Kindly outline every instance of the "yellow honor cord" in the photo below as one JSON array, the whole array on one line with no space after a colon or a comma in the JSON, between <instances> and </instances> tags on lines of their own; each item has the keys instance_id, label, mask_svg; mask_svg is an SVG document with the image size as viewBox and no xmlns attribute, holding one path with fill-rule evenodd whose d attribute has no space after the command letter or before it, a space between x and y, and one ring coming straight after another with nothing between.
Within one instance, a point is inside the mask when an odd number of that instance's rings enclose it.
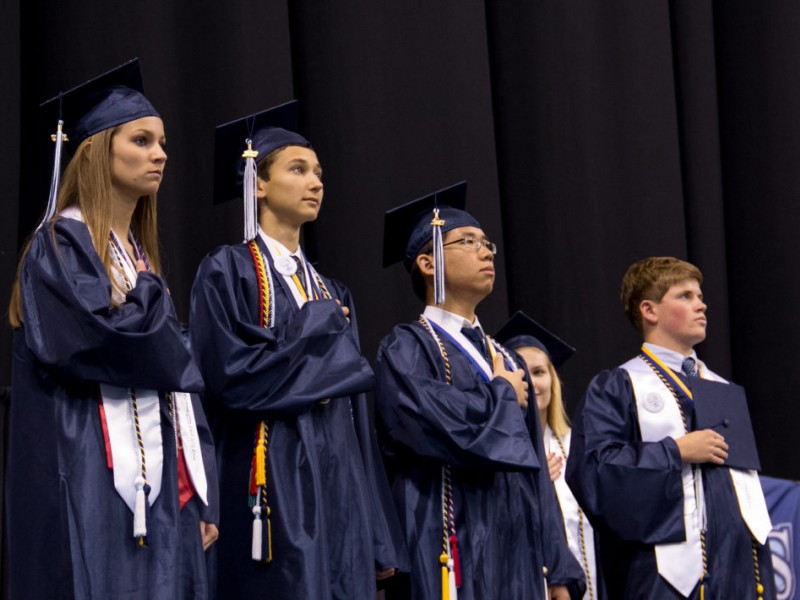
<instances>
[{"instance_id":1,"label":"yellow honor cord","mask_svg":"<svg viewBox=\"0 0 800 600\"><path fill-rule=\"evenodd\" d=\"M693 397L692 393L678 377L673 370L668 367L648 349L643 346L640 350L649 357L648 358L663 369L668 373L673 375L672 380L673 378L675 384L679 386L689 399L693 401Z\"/></svg>"},{"instance_id":2,"label":"yellow honor cord","mask_svg":"<svg viewBox=\"0 0 800 600\"><path fill-rule=\"evenodd\" d=\"M293 274L292 277L293 280L302 297L306 301L308 301L308 297L306 291L303 286L297 274ZM297 268L303 268L302 266Z\"/></svg>"}]
</instances>

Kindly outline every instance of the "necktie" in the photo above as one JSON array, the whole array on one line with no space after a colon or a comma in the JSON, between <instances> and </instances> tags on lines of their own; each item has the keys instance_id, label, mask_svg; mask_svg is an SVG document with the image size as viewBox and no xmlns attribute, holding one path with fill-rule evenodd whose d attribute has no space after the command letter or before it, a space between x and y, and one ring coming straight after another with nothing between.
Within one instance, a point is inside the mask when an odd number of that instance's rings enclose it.
<instances>
[{"instance_id":1,"label":"necktie","mask_svg":"<svg viewBox=\"0 0 800 600\"><path fill-rule=\"evenodd\" d=\"M295 262L297 266L296 274L303 288L303 289L307 291L307 289L304 266L299 257L295 255L292 255L292 258Z\"/></svg>"},{"instance_id":2,"label":"necktie","mask_svg":"<svg viewBox=\"0 0 800 600\"><path fill-rule=\"evenodd\" d=\"M480 329L471 327L463 327L461 331L473 344L490 365L492 364L492 360L487 348L485 337Z\"/></svg>"},{"instance_id":3,"label":"necktie","mask_svg":"<svg viewBox=\"0 0 800 600\"><path fill-rule=\"evenodd\" d=\"M694 358L688 357L683 360L681 368L682 372L688 377L697 377L697 364Z\"/></svg>"}]
</instances>

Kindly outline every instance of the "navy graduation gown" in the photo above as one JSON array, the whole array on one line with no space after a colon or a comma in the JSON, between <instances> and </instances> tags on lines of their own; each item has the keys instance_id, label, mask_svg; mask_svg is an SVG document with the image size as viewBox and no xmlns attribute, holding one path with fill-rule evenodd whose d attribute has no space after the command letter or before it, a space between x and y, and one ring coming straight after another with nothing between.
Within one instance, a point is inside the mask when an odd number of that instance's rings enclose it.
<instances>
[{"instance_id":1,"label":"navy graduation gown","mask_svg":"<svg viewBox=\"0 0 800 600\"><path fill-rule=\"evenodd\" d=\"M337 281L322 279L332 296L350 309L349 324L335 300L310 301L298 308L282 276L275 271L268 251L259 237L258 244L273 273L275 326L267 330L259 324L259 296L254 266L247 244L220 247L201 262L192 291L190 338L208 387L204 399L215 432L221 481L222 526L225 532L217 543L219 598L260 597L358 600L375 598L376 568L407 567L397 519L369 417L364 393L374 386L374 374L359 350L355 313L350 292ZM257 424L268 419L267 492L271 511L273 562L256 562L251 559L252 514L248 506L249 474Z\"/></svg>"},{"instance_id":2,"label":"navy graduation gown","mask_svg":"<svg viewBox=\"0 0 800 600\"><path fill-rule=\"evenodd\" d=\"M591 382L577 412L573 427L572 444L566 469L567 482L595 528L598 539L598 553L609 598L681 599L681 595L658 575L653 544L679 542L685 539L682 498L681 461L677 443L670 437L658 442L642 442L632 384L626 371L620 368L599 373ZM728 469L704 463L702 468L707 518L706 544L709 576L705 591L705 599L756 599L751 535L741 516ZM764 599L775 598L774 578L769 547L756 545ZM693 407L683 405L691 431L694 418ZM698 585L690 598L700 598Z\"/></svg>"},{"instance_id":3,"label":"navy graduation gown","mask_svg":"<svg viewBox=\"0 0 800 600\"><path fill-rule=\"evenodd\" d=\"M537 411L521 411L513 387L500 378L487 383L465 356L446 336L441 336L450 360L452 383L446 384L443 359L433 337L418 323L397 326L381 343L376 362L376 396L387 457L393 477L393 492L412 559L411 584L413 599L441 598L440 555L442 551L443 530L441 506L442 464L451 464L455 517L463 585L458 592L459 600L510 598L517 600L542 599L544 591L543 566L548 567L548 583L568 586L574 599L584 592L583 572L567 546L562 518L548 472L539 434Z\"/></svg>"},{"instance_id":4,"label":"navy graduation gown","mask_svg":"<svg viewBox=\"0 0 800 600\"><path fill-rule=\"evenodd\" d=\"M111 285L85 224L70 218L56 221L54 238L46 225L35 234L21 270L21 290L25 325L14 332L9 462L6 486L11 598L201 599L207 597L206 573L197 518L217 523L217 488L212 439L199 402L193 404L207 471L209 507L194 496L182 512L179 508L175 435L163 393L160 402L163 451L162 490L148 513L148 547L139 547L133 537L133 514L114 488L113 473L108 467L98 403L99 383L161 390L201 392L203 382L186 346L164 281L156 275L141 272L123 307L110 309Z\"/></svg>"}]
</instances>

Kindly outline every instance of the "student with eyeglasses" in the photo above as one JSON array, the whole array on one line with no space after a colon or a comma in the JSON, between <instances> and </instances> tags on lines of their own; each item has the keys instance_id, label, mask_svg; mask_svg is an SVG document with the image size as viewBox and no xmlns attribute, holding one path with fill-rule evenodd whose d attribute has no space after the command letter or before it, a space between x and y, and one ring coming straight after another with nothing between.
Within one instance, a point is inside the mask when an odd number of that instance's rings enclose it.
<instances>
[{"instance_id":1,"label":"student with eyeglasses","mask_svg":"<svg viewBox=\"0 0 800 600\"><path fill-rule=\"evenodd\" d=\"M399 325L381 341L376 363L378 423L395 499L412 564L409 579L401 576L387 592L387 598L447 599L513 598L517 600L562 599L581 593L584 585L580 566L570 552L542 446L536 410L528 410L530 381L523 362L484 334L475 312L478 304L491 293L494 284L496 248L473 217L463 210L467 183L460 183L387 212L385 221L384 266L402 261L411 274L413 290L427 306L417 322Z\"/></svg>"}]
</instances>

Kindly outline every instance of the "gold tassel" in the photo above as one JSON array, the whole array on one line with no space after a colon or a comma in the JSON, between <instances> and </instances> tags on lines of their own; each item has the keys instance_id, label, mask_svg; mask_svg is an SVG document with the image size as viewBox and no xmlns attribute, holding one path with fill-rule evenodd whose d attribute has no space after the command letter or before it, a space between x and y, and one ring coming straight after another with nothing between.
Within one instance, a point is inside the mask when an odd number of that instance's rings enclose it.
<instances>
[{"instance_id":1,"label":"gold tassel","mask_svg":"<svg viewBox=\"0 0 800 600\"><path fill-rule=\"evenodd\" d=\"M443 600L450 600L450 596L449 573L447 564L448 562L448 556L445 552L440 555L440 563L442 564L441 571L442 599Z\"/></svg>"},{"instance_id":2,"label":"gold tassel","mask_svg":"<svg viewBox=\"0 0 800 600\"><path fill-rule=\"evenodd\" d=\"M266 485L266 469L265 465L266 459L266 448L264 436L264 425L262 421L260 425L259 439L256 450L256 485L261 486Z\"/></svg>"},{"instance_id":3,"label":"gold tassel","mask_svg":"<svg viewBox=\"0 0 800 600\"><path fill-rule=\"evenodd\" d=\"M704 600L704 583L701 582L700 589L700 593L699 600Z\"/></svg>"}]
</instances>

